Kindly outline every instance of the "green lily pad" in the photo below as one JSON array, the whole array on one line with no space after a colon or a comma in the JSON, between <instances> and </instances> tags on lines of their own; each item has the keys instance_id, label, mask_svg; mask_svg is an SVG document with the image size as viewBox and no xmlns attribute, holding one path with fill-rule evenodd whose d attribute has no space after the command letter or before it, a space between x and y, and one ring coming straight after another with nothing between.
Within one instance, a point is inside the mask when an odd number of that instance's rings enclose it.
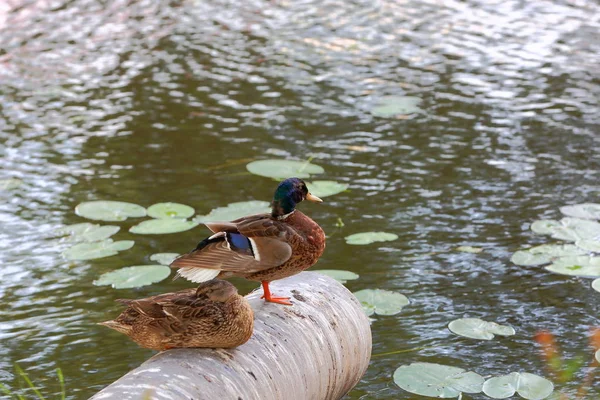
<instances>
[{"instance_id":1,"label":"green lily pad","mask_svg":"<svg viewBox=\"0 0 600 400\"><path fill-rule=\"evenodd\" d=\"M192 207L183 204L168 202L163 203L158 203L148 207L147 212L148 216L159 219L178 218L186 219L194 215L195 211Z\"/></svg>"},{"instance_id":2,"label":"green lily pad","mask_svg":"<svg viewBox=\"0 0 600 400\"><path fill-rule=\"evenodd\" d=\"M22 180L14 178L8 178L6 179L0 179L0 190L11 190L16 188L20 186L23 182Z\"/></svg>"},{"instance_id":3,"label":"green lily pad","mask_svg":"<svg viewBox=\"0 0 600 400\"><path fill-rule=\"evenodd\" d=\"M353 272L344 270L316 270L313 272L317 272L328 276L333 278L339 282L343 284L350 280L355 280L359 278L359 275Z\"/></svg>"},{"instance_id":4,"label":"green lily pad","mask_svg":"<svg viewBox=\"0 0 600 400\"><path fill-rule=\"evenodd\" d=\"M596 351L595 356L596 360L600 363L600 349Z\"/></svg>"},{"instance_id":5,"label":"green lily pad","mask_svg":"<svg viewBox=\"0 0 600 400\"><path fill-rule=\"evenodd\" d=\"M548 245L541 245L525 250L521 250L514 253L511 258L511 262L520 266L535 266L549 263L560 257L569 256L575 256L587 254L587 252L577 246L569 244L563 245L550 244Z\"/></svg>"},{"instance_id":6,"label":"green lily pad","mask_svg":"<svg viewBox=\"0 0 600 400\"><path fill-rule=\"evenodd\" d=\"M155 219L143 221L129 229L129 232L137 234L167 234L185 231L189 230L197 226L200 223L196 221L191 221L175 218L170 219Z\"/></svg>"},{"instance_id":7,"label":"green lily pad","mask_svg":"<svg viewBox=\"0 0 600 400\"><path fill-rule=\"evenodd\" d=\"M534 221L531 225L530 229L535 233L542 235L551 235L555 229L562 226L560 222L555 220L537 220L539 221Z\"/></svg>"},{"instance_id":8,"label":"green lily pad","mask_svg":"<svg viewBox=\"0 0 600 400\"><path fill-rule=\"evenodd\" d=\"M379 289L364 289L353 293L361 303L366 312L369 316L373 314L384 315L388 316L398 314L402 309L402 308L410 303L409 299L405 295L395 292Z\"/></svg>"},{"instance_id":9,"label":"green lily pad","mask_svg":"<svg viewBox=\"0 0 600 400\"><path fill-rule=\"evenodd\" d=\"M473 253L475 254L480 253L484 250L481 248L469 246L460 246L456 248L456 251L468 253Z\"/></svg>"},{"instance_id":10,"label":"green lily pad","mask_svg":"<svg viewBox=\"0 0 600 400\"><path fill-rule=\"evenodd\" d=\"M254 161L246 165L247 170L253 174L270 178L281 179L292 177L305 178L309 178L311 175L324 173L324 169L320 166L304 161L285 160L277 159L271 159L265 160Z\"/></svg>"},{"instance_id":11,"label":"green lily pad","mask_svg":"<svg viewBox=\"0 0 600 400\"><path fill-rule=\"evenodd\" d=\"M554 388L552 382L542 377L528 373L518 373L514 372L509 374L489 379L483 384L482 390L486 395L495 399L503 399L508 398L517 393L522 397L529 400L541 400L547 398L553 392Z\"/></svg>"},{"instance_id":12,"label":"green lily pad","mask_svg":"<svg viewBox=\"0 0 600 400\"><path fill-rule=\"evenodd\" d=\"M157 253L150 256L150 261L155 261L162 265L166 265L167 266L171 264L179 255L178 253Z\"/></svg>"},{"instance_id":13,"label":"green lily pad","mask_svg":"<svg viewBox=\"0 0 600 400\"><path fill-rule=\"evenodd\" d=\"M580 239L575 242L575 245L580 248L591 252L600 253L600 241L596 240L584 239Z\"/></svg>"},{"instance_id":14,"label":"green lily pad","mask_svg":"<svg viewBox=\"0 0 600 400\"><path fill-rule=\"evenodd\" d=\"M68 249L62 253L64 257L70 260L88 260L102 258L115 255L120 251L123 251L131 248L135 242L130 240L117 241L115 242L110 239L104 239L106 240L89 243L79 243Z\"/></svg>"},{"instance_id":15,"label":"green lily pad","mask_svg":"<svg viewBox=\"0 0 600 400\"><path fill-rule=\"evenodd\" d=\"M83 202L76 206L75 211L76 214L82 217L94 220L111 221L123 221L130 217L142 217L146 215L146 209L138 205L131 203L116 201L92 201L88 202Z\"/></svg>"},{"instance_id":16,"label":"green lily pad","mask_svg":"<svg viewBox=\"0 0 600 400\"><path fill-rule=\"evenodd\" d=\"M568 241L576 241L582 239L590 239L592 240L600 237L600 223L593 221L579 218L565 217L559 221L549 220L543 220L534 222L531 226L531 229L535 232L541 234L548 234L556 239Z\"/></svg>"},{"instance_id":17,"label":"green lily pad","mask_svg":"<svg viewBox=\"0 0 600 400\"><path fill-rule=\"evenodd\" d=\"M100 241L108 238L116 233L120 230L119 226L110 225L102 226L90 223L77 223L79 224L68 225L57 230L57 234L61 236L70 235L72 239L76 241L89 242Z\"/></svg>"},{"instance_id":18,"label":"green lily pad","mask_svg":"<svg viewBox=\"0 0 600 400\"><path fill-rule=\"evenodd\" d=\"M456 367L430 363L417 362L412 364L399 367L393 374L393 380L400 388L411 393L424 396L440 398L458 398L463 393L481 393L484 382L484 378L478 374Z\"/></svg>"},{"instance_id":19,"label":"green lily pad","mask_svg":"<svg viewBox=\"0 0 600 400\"><path fill-rule=\"evenodd\" d=\"M490 340L494 338L494 335L510 336L515 334L515 330L511 327L497 324L498 323L484 321L478 318L462 318L450 322L448 326L449 330L458 335L475 339Z\"/></svg>"},{"instance_id":20,"label":"green lily pad","mask_svg":"<svg viewBox=\"0 0 600 400\"><path fill-rule=\"evenodd\" d=\"M106 285L110 285L114 288L118 289L129 288L135 288L162 281L170 275L171 271L169 267L162 265L139 265L119 269L101 275L98 280L94 280L93 284L99 286Z\"/></svg>"},{"instance_id":21,"label":"green lily pad","mask_svg":"<svg viewBox=\"0 0 600 400\"><path fill-rule=\"evenodd\" d=\"M571 256L569 257L562 257L557 259L550 265L545 268L549 271L566 275L586 277L600 277L600 257L588 256Z\"/></svg>"},{"instance_id":22,"label":"green lily pad","mask_svg":"<svg viewBox=\"0 0 600 400\"><path fill-rule=\"evenodd\" d=\"M329 196L334 195L340 193L344 191L348 188L348 184L341 183L334 181L324 181L318 181L308 182L307 185L310 193L320 198Z\"/></svg>"},{"instance_id":23,"label":"green lily pad","mask_svg":"<svg viewBox=\"0 0 600 400\"><path fill-rule=\"evenodd\" d=\"M582 204L564 206L560 208L560 211L567 216L585 219L600 219L600 204L594 203L584 203Z\"/></svg>"},{"instance_id":24,"label":"green lily pad","mask_svg":"<svg viewBox=\"0 0 600 400\"><path fill-rule=\"evenodd\" d=\"M372 114L379 117L393 117L397 115L404 115L422 112L423 110L417 106L423 101L419 97L411 96L386 96L379 99L376 106L371 109Z\"/></svg>"},{"instance_id":25,"label":"green lily pad","mask_svg":"<svg viewBox=\"0 0 600 400\"><path fill-rule=\"evenodd\" d=\"M249 215L265 213L271 213L270 203L264 201L246 201L240 202L231 203L224 207L219 207L212 210L209 214L195 217L193 220L200 223L205 222L226 221L230 221Z\"/></svg>"},{"instance_id":26,"label":"green lily pad","mask_svg":"<svg viewBox=\"0 0 600 400\"><path fill-rule=\"evenodd\" d=\"M370 244L376 242L392 241L397 239L399 237L395 234L384 232L363 232L347 236L345 239L347 244L354 245L363 245Z\"/></svg>"},{"instance_id":27,"label":"green lily pad","mask_svg":"<svg viewBox=\"0 0 600 400\"><path fill-rule=\"evenodd\" d=\"M592 288L598 292L600 292L600 278L596 278L592 283Z\"/></svg>"}]
</instances>

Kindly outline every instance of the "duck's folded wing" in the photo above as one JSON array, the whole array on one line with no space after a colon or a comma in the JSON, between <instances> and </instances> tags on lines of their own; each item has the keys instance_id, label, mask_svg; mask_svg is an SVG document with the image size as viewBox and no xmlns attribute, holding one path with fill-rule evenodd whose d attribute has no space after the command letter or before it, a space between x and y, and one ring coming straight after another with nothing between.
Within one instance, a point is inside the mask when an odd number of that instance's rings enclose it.
<instances>
[{"instance_id":1,"label":"duck's folded wing","mask_svg":"<svg viewBox=\"0 0 600 400\"><path fill-rule=\"evenodd\" d=\"M290 233L286 228L277 227L276 221L258 219L250 222L239 224L237 232L219 232L202 241L195 250L178 258L171 264L171 268L180 268L179 273L189 279L198 282L206 280L204 275L213 275L209 279L214 278L219 271L224 271L238 273L253 273L281 265L291 257L292 247L285 241ZM190 276L201 271L202 276Z\"/></svg>"}]
</instances>

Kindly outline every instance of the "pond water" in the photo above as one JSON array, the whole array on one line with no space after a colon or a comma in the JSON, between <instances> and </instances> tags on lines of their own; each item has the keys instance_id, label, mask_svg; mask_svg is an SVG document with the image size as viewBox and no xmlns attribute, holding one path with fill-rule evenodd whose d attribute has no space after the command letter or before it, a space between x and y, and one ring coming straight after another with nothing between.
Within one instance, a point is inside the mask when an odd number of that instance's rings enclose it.
<instances>
[{"instance_id":1,"label":"pond water","mask_svg":"<svg viewBox=\"0 0 600 400\"><path fill-rule=\"evenodd\" d=\"M393 384L391 375L398 366L420 361L454 365L488 376L518 371L546 374L531 337L542 328L557 334L566 355L589 354L588 329L600 325L600 294L590 289L590 280L551 274L542 268L522 268L508 262L513 251L549 240L531 234L528 223L538 218L560 218L560 205L599 201L600 141L600 6L594 0L480 1L393 0L247 1L13 0L0 3L0 179L18 178L23 184L0 192L0 381L16 388L12 365L18 363L51 399L60 391L53 369L63 368L69 400L87 398L154 354L96 323L118 315L117 298L141 297L191 286L188 282L168 280L145 288L116 290L91 284L102 273L126 266L147 263L150 253L187 251L208 232L202 227L176 234L152 236L133 235L126 231L137 220L124 221L115 239L136 239L135 247L112 257L86 262L66 262L59 253L70 245L54 236L58 227L84 221L72 211L79 202L96 199L130 201L144 206L172 200L193 206L199 214L234 201L270 200L275 182L246 172L246 162L267 158L312 159L327 171L318 177L348 183L351 190L328 198L322 205L302 204L301 209L319 222L329 235L327 251L314 269L346 269L360 274L360 279L346 283L350 289L379 288L403 292L412 302L397 316L378 317L373 324L374 346L371 368L347 399L416 399ZM469 316L514 326L517 335L488 341L461 339L445 329L449 321ZM423 112L387 118L370 113L383 96L419 96ZM347 246L344 236L372 229L396 233L399 240L365 246ZM454 251L461 244L483 248L478 254ZM257 286L237 279L234 283L245 293ZM339 217L346 226L335 227Z\"/></svg>"}]
</instances>

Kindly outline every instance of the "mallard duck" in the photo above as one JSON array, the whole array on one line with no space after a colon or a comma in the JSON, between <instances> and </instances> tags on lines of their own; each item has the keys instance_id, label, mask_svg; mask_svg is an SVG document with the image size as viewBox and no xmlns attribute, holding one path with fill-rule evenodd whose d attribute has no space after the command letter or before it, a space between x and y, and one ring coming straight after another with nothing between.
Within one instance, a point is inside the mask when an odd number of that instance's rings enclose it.
<instances>
[{"instance_id":1,"label":"mallard duck","mask_svg":"<svg viewBox=\"0 0 600 400\"><path fill-rule=\"evenodd\" d=\"M288 305L292 305L288 297L278 297L271 294L268 282L296 274L312 266L322 254L325 248L325 234L321 227L310 218L295 208L297 204L304 200L315 202L323 202L320 198L310 194L304 181L298 178L288 178L279 184L273 197L271 213L246 216L230 222L211 222L205 224L214 234L200 242L194 250L176 259L170 266L178 269L178 274L193 282L202 282L216 277L223 278L235 276L262 283L264 301Z\"/></svg>"},{"instance_id":2,"label":"mallard duck","mask_svg":"<svg viewBox=\"0 0 600 400\"><path fill-rule=\"evenodd\" d=\"M160 351L172 348L191 347L230 348L238 346L246 342L252 336L254 314L246 299L239 295L235 286L226 281L215 279L203 283L198 287L136 300L122 299L116 300L128 307L114 320L99 323L125 334L142 347Z\"/></svg>"}]
</instances>

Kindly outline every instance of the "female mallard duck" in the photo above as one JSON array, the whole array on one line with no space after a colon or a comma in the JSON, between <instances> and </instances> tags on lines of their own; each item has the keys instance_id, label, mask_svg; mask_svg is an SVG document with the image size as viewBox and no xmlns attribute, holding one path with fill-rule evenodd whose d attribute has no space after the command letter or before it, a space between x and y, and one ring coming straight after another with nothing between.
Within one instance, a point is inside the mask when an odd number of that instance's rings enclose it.
<instances>
[{"instance_id":1,"label":"female mallard duck","mask_svg":"<svg viewBox=\"0 0 600 400\"><path fill-rule=\"evenodd\" d=\"M246 299L239 295L235 286L226 281L215 279L203 283L196 289L188 289L137 300L121 299L117 301L128 306L116 319L99 323L125 334L142 347L160 351L172 348L189 347L229 348L238 346L248 341L252 334L254 314Z\"/></svg>"},{"instance_id":2,"label":"female mallard duck","mask_svg":"<svg viewBox=\"0 0 600 400\"><path fill-rule=\"evenodd\" d=\"M319 225L294 207L303 200L322 202L319 198L309 193L305 182L298 178L289 178L280 183L274 194L271 214L260 214L248 216L229 222L213 222L205 224L214 234L200 242L193 251L178 258L170 266L178 269L178 275L194 282L201 282L218 277L223 278L235 276L262 283L264 293L263 298L268 302L291 305L288 297L276 297L270 293L269 282L296 274L314 265L325 249L325 234Z\"/></svg>"}]
</instances>

